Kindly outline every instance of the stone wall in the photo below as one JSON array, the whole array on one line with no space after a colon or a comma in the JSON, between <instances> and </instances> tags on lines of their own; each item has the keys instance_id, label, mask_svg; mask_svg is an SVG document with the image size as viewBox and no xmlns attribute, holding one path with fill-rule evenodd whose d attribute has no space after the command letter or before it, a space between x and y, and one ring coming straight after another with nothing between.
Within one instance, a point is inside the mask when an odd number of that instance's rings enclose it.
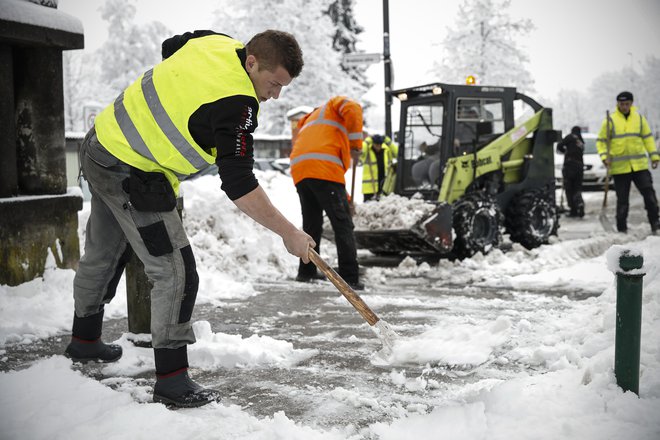
<instances>
[{"instance_id":1,"label":"stone wall","mask_svg":"<svg viewBox=\"0 0 660 440\"><path fill-rule=\"evenodd\" d=\"M80 191L67 192L65 152L62 57L63 50L83 48L82 26L78 20L53 8L22 1L11 0L0 7L0 94L2 101L0 114L0 284L17 285L42 275L49 253L53 254L57 267L75 269L80 258L77 215L83 204ZM57 4L52 1L47 1L52 6Z\"/></svg>"}]
</instances>

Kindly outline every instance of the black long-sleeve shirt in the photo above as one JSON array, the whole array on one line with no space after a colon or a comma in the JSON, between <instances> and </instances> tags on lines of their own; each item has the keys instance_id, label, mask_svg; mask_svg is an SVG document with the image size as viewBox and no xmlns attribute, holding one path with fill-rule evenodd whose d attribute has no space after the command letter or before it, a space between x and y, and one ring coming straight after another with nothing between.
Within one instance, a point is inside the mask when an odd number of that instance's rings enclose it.
<instances>
[{"instance_id":1,"label":"black long-sleeve shirt","mask_svg":"<svg viewBox=\"0 0 660 440\"><path fill-rule=\"evenodd\" d=\"M557 151L565 154L564 162L569 161L573 161L578 162L582 164L583 162L584 143L581 138L574 134L570 133L561 140L557 145Z\"/></svg>"},{"instance_id":2,"label":"black long-sleeve shirt","mask_svg":"<svg viewBox=\"0 0 660 440\"><path fill-rule=\"evenodd\" d=\"M213 102L203 104L189 117L188 128L196 143L208 152L213 148L217 149L216 163L222 183L221 187L231 200L235 200L252 191L259 185L253 171L254 159L252 134L257 126L257 113L260 105L255 97L244 95L232 95ZM211 35L224 35L211 31L196 31L177 35L166 40L162 44L162 53L164 60L181 48L191 39ZM237 49L236 62L245 67L246 49Z\"/></svg>"}]
</instances>

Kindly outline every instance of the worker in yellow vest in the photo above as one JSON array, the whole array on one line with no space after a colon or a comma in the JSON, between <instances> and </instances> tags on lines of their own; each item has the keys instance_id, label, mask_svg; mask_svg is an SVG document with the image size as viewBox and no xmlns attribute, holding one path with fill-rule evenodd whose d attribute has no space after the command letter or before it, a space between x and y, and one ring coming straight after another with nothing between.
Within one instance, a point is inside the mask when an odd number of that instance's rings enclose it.
<instances>
[{"instance_id":1,"label":"worker in yellow vest","mask_svg":"<svg viewBox=\"0 0 660 440\"><path fill-rule=\"evenodd\" d=\"M363 143L362 153L360 159L362 166L362 190L364 201L369 201L375 198L378 199L383 194L387 194L393 191L393 181L387 184L389 178L394 178L396 160L398 152L398 146L387 136L377 134L372 136L367 137Z\"/></svg>"},{"instance_id":2,"label":"worker in yellow vest","mask_svg":"<svg viewBox=\"0 0 660 440\"><path fill-rule=\"evenodd\" d=\"M180 181L212 165L217 164L224 192L248 216L281 236L288 251L308 262L308 248L315 245L312 238L289 222L272 204L253 174L253 132L256 128L260 102L278 98L282 88L290 84L303 68L302 54L295 37L285 32L269 30L254 36L246 45L225 35L209 31L198 31L172 37L162 43L163 61L142 75L99 114L82 144L80 154L82 173L87 180L92 194L91 211L87 225L85 250L74 280L75 310L71 341L64 353L75 361L114 362L122 356L122 347L101 341L104 305L111 301L124 268L132 252L138 256L151 283L151 329L156 373L153 400L178 407L197 407L218 399L218 394L195 383L188 375L187 345L196 342L190 321L198 289L198 278L194 256L176 208Z\"/></svg>"},{"instance_id":3,"label":"worker in yellow vest","mask_svg":"<svg viewBox=\"0 0 660 440\"><path fill-rule=\"evenodd\" d=\"M613 177L617 197L616 218L618 232L627 232L627 221L629 206L629 197L631 182L635 185L643 197L648 220L651 226L651 231L654 235L660 231L659 208L648 164L650 159L654 170L660 161L660 155L656 148L649 125L645 117L641 115L633 105L633 96L631 92L623 91L617 97L617 108L610 116L603 121L597 140L597 149L601 159Z\"/></svg>"}]
</instances>

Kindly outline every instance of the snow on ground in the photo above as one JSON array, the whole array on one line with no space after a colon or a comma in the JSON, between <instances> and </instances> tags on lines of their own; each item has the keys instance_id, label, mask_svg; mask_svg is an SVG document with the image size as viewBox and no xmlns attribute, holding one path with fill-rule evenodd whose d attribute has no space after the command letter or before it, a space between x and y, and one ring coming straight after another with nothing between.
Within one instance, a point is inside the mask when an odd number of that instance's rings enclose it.
<instances>
[{"instance_id":1,"label":"snow on ground","mask_svg":"<svg viewBox=\"0 0 660 440\"><path fill-rule=\"evenodd\" d=\"M493 308L489 325L475 325L470 316L472 312L464 296L433 298L457 312L423 331L418 337L398 340L392 355L390 380L413 392L440 386L424 376L423 369L435 364L479 364L518 361L529 367L515 377L486 379L447 395L442 402L432 402L389 422L375 422L360 430L352 426L328 429L302 425L286 417L286 407L268 417L256 417L240 406L215 403L199 409L170 411L160 404L147 404L150 386L123 379L153 369L153 351L133 346L126 333L117 341L126 351L120 362L103 366L106 379L89 378L73 368L71 362L59 354L37 360L27 368L0 372L0 439L174 438L197 439L343 439L352 438L404 439L434 436L455 439L660 439L660 237L646 237L641 226L627 235L599 233L596 221L592 232L579 239L560 241L529 251L514 245L508 253L497 251L456 262L442 260L433 266L406 259L396 268L368 268L365 278L370 286L388 287L397 279L431 279L437 286L477 291L481 289L516 290L511 294L526 310L524 320L517 312L504 310L505 301L480 299L476 303ZM206 177L182 184L186 204L185 225L196 255L201 282L198 303L215 304L256 294L253 283L259 280L289 280L295 273L298 261L286 253L280 239L243 216L221 192L217 177ZM7 347L53 336L67 337L71 324L73 271L56 269L51 255L44 277L16 287L0 286L0 364L8 362ZM616 385L613 369L616 293L606 254L613 245L624 245L645 256L640 394L623 393ZM286 369L315 355L314 350L300 349L289 342L255 334L245 337L213 331L208 322L200 321L193 325L199 342L190 347L190 359L199 369L268 367ZM297 196L289 178L278 173L259 173L258 178L275 203L296 224L301 224ZM417 300L375 293L375 288L364 294L366 302L376 310L389 303ZM379 405L377 398L367 399L339 387L328 395L359 405ZM125 289L107 309L106 318L126 317ZM415 365L423 371L416 379L402 374L402 368ZM568 295L572 290L599 294L579 301ZM493 356L496 348L507 346L507 355ZM557 291L557 297L532 293L536 291ZM89 208L87 203L79 218L85 223ZM396 329L407 329L404 321Z\"/></svg>"}]
</instances>

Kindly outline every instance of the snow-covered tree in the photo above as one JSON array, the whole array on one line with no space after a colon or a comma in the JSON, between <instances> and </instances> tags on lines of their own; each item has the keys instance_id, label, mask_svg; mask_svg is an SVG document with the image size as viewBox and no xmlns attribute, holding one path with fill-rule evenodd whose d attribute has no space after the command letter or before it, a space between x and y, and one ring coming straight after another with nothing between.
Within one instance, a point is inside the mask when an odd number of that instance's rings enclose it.
<instances>
[{"instance_id":1,"label":"snow-covered tree","mask_svg":"<svg viewBox=\"0 0 660 440\"><path fill-rule=\"evenodd\" d=\"M284 88L278 100L270 100L262 105L259 120L259 132L275 134L287 132L290 128L285 116L288 110L303 105L318 106L333 95L345 95L359 100L366 91L366 87L341 68L341 54L333 48L333 40L336 29L327 13L331 0L256 0L249 2L238 2L223 0L219 8L215 13L216 17L213 29L231 36L247 43L252 36L267 29L278 29L292 33L298 41L303 52L304 66L302 73L289 87Z\"/></svg>"},{"instance_id":2,"label":"snow-covered tree","mask_svg":"<svg viewBox=\"0 0 660 440\"><path fill-rule=\"evenodd\" d=\"M110 37L98 51L96 55L98 62L102 62L101 80L108 85L114 95L118 94L135 80L138 76L161 60L161 44L163 40L171 36L171 31L160 22L151 22L144 24L138 24L134 23L136 8L132 0L107 0L102 9L102 17L109 23Z\"/></svg>"},{"instance_id":3,"label":"snow-covered tree","mask_svg":"<svg viewBox=\"0 0 660 440\"><path fill-rule=\"evenodd\" d=\"M575 90L563 89L558 92L556 99L543 101L542 104L553 109L553 123L555 128L561 130L564 134L568 133L573 126L587 127L593 131L589 121L591 114L585 94Z\"/></svg>"},{"instance_id":4,"label":"snow-covered tree","mask_svg":"<svg viewBox=\"0 0 660 440\"><path fill-rule=\"evenodd\" d=\"M533 92L533 80L525 65L530 59L517 42L534 28L530 19L514 20L508 14L510 0L499 2L495 0L465 0L460 6L455 26L447 29L447 35L441 44L444 54L441 62L434 64L434 72L441 72L440 78L445 82L464 83L467 75L475 75L478 84L506 86L516 86L520 92Z\"/></svg>"},{"instance_id":5,"label":"snow-covered tree","mask_svg":"<svg viewBox=\"0 0 660 440\"><path fill-rule=\"evenodd\" d=\"M84 78L84 68L83 55L81 51L63 51L63 82L64 104L65 128L66 131L82 130L82 111L84 96L84 90L89 83L89 78Z\"/></svg>"},{"instance_id":6,"label":"snow-covered tree","mask_svg":"<svg viewBox=\"0 0 660 440\"><path fill-rule=\"evenodd\" d=\"M660 128L660 85L657 80L660 75L660 59L656 57L649 57L645 62L640 73L628 67L616 71L606 72L594 79L585 93L574 90L561 90L556 98L544 104L554 109L554 126L566 132L571 126L576 125L586 126L592 132L598 132L608 109L611 113L616 107L615 97L622 91L626 90L632 92L634 96L634 104L647 119L655 136L658 136Z\"/></svg>"},{"instance_id":7,"label":"snow-covered tree","mask_svg":"<svg viewBox=\"0 0 660 440\"><path fill-rule=\"evenodd\" d=\"M65 118L67 130L83 130L82 114L84 104L107 105L124 89L140 75L161 60L161 42L170 36L172 32L159 22L140 24L134 23L136 11L133 0L108 0L102 7L102 16L109 24L109 39L93 53L84 55L80 52L64 52L63 61Z\"/></svg>"},{"instance_id":8,"label":"snow-covered tree","mask_svg":"<svg viewBox=\"0 0 660 440\"><path fill-rule=\"evenodd\" d=\"M635 98L639 105L641 110L648 120L655 137L660 139L660 84L658 80L660 77L660 58L656 57L648 57L645 61L640 79L640 85L639 96Z\"/></svg>"}]
</instances>

